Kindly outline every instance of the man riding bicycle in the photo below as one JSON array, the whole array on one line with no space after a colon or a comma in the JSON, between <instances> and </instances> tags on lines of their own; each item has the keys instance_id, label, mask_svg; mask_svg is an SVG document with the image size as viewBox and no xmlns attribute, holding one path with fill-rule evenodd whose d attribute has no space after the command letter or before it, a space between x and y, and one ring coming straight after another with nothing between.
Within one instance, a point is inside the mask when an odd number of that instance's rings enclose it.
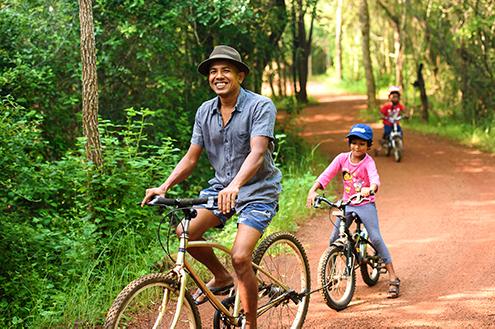
<instances>
[{"instance_id":1,"label":"man riding bicycle","mask_svg":"<svg viewBox=\"0 0 495 329\"><path fill-rule=\"evenodd\" d=\"M237 278L237 287L246 318L246 328L256 328L257 290L257 283L251 264L254 247L278 209L278 196L281 190L281 172L276 168L272 157L276 108L270 99L247 90L240 86L249 72L249 67L242 61L238 51L229 46L221 45L214 48L208 59L204 60L198 67L199 72L208 77L209 85L217 96L203 103L197 110L190 146L187 152L163 184L159 187L147 189L142 205L146 204L156 195L164 196L170 188L186 179L196 166L203 149L206 150L210 164L215 169L215 177L208 181L209 187L200 192L200 197L213 196L218 197L218 210L198 209L197 217L190 223L190 240L202 240L204 232L213 227L222 227L231 216L238 213L238 229L232 249L232 262ZM208 282L209 289L216 294L225 294L233 285L233 278L221 263L210 248L192 248L188 251L197 260L204 264L213 273L213 279ZM199 288L193 296L197 305L207 301L205 296ZM182 233L180 224L177 229L178 236Z\"/></svg>"}]
</instances>

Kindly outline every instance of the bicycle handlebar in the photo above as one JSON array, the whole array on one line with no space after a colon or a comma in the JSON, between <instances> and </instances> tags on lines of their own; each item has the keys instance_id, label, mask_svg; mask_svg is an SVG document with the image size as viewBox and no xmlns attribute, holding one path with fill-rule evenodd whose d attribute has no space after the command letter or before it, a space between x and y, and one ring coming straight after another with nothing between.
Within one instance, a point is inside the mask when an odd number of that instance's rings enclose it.
<instances>
[{"instance_id":1,"label":"bicycle handlebar","mask_svg":"<svg viewBox=\"0 0 495 329\"><path fill-rule=\"evenodd\" d=\"M343 210L346 206L352 203L353 204L358 204L363 202L364 201L368 201L371 199L368 197L363 197L360 193L356 193L349 197L349 199L345 201L346 200L341 199L335 202L333 202L329 200L322 196L317 196L315 199L313 207L315 208L319 208L322 201L323 202L327 204L331 207L336 208ZM376 194L372 191L370 191L370 196Z\"/></svg>"},{"instance_id":2,"label":"bicycle handlebar","mask_svg":"<svg viewBox=\"0 0 495 329\"><path fill-rule=\"evenodd\" d=\"M211 196L204 198L194 198L174 199L157 196L146 204L148 205L153 206L173 206L178 208L185 207L190 207L196 205L201 205L206 204L206 208L211 208L215 207L216 197Z\"/></svg>"}]
</instances>

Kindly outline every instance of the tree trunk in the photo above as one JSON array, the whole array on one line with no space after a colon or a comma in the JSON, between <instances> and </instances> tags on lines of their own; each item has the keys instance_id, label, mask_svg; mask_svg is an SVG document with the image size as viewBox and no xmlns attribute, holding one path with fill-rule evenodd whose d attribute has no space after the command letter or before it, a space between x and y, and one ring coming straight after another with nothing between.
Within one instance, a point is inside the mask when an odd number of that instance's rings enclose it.
<instances>
[{"instance_id":1,"label":"tree trunk","mask_svg":"<svg viewBox=\"0 0 495 329\"><path fill-rule=\"evenodd\" d=\"M296 26L296 1L293 0L291 8L291 21L292 43L292 68L291 72L292 74L293 94L297 97L299 93L298 86L298 69L297 71L299 59L298 53L299 47L299 43Z\"/></svg>"},{"instance_id":2,"label":"tree trunk","mask_svg":"<svg viewBox=\"0 0 495 329\"><path fill-rule=\"evenodd\" d=\"M299 8L299 12L297 25L298 29L297 31L299 42L298 41L299 47L299 56L297 65L298 69L299 87L299 92L297 96L298 100L303 103L307 103L307 91L306 89L308 73L308 55L306 45L306 32L305 27L303 5L302 0L298 0Z\"/></svg>"},{"instance_id":3,"label":"tree trunk","mask_svg":"<svg viewBox=\"0 0 495 329\"><path fill-rule=\"evenodd\" d=\"M275 58L277 69L278 80L277 78L278 95L276 95L280 97L284 96L284 90L282 86L284 86L281 84L285 83L284 74L284 72L285 68L283 68L281 63L280 58L282 56L281 52L277 50Z\"/></svg>"},{"instance_id":4,"label":"tree trunk","mask_svg":"<svg viewBox=\"0 0 495 329\"><path fill-rule=\"evenodd\" d=\"M289 94L288 88L289 82L289 78L290 74L289 70L290 66L289 64L283 55L281 56L283 68L282 75L282 81L283 91L282 96L287 97Z\"/></svg>"},{"instance_id":5,"label":"tree trunk","mask_svg":"<svg viewBox=\"0 0 495 329\"><path fill-rule=\"evenodd\" d=\"M367 90L367 102L368 110L371 111L376 107L376 97L375 84L370 53L370 27L368 7L367 0L361 0L360 2L359 13L361 29L362 37L362 46L363 62L365 71Z\"/></svg>"},{"instance_id":6,"label":"tree trunk","mask_svg":"<svg viewBox=\"0 0 495 329\"><path fill-rule=\"evenodd\" d=\"M337 0L336 21L336 25L335 48L335 61L336 75L339 81L343 79L342 56L342 10L343 0Z\"/></svg>"},{"instance_id":7,"label":"tree trunk","mask_svg":"<svg viewBox=\"0 0 495 329\"><path fill-rule=\"evenodd\" d=\"M81 37L80 43L82 66L82 117L83 131L84 135L87 139L85 146L86 156L88 160L93 162L97 167L101 167L103 161L102 156L99 132L98 131L98 90L96 66L96 55L94 31L93 21L92 4L92 0L79 0L80 10L79 9Z\"/></svg>"},{"instance_id":8,"label":"tree trunk","mask_svg":"<svg viewBox=\"0 0 495 329\"><path fill-rule=\"evenodd\" d=\"M417 79L415 83L414 81L414 86L419 89L420 93L421 105L422 112L421 110L421 117L424 122L428 122L429 116L429 111L428 98L426 92L425 86L425 82L422 73L423 65L421 62L418 67L417 74Z\"/></svg>"},{"instance_id":9,"label":"tree trunk","mask_svg":"<svg viewBox=\"0 0 495 329\"><path fill-rule=\"evenodd\" d=\"M272 63L269 63L268 80L271 92L271 94L273 97L276 96L276 92L274 86L274 81L275 71L274 71Z\"/></svg>"},{"instance_id":10,"label":"tree trunk","mask_svg":"<svg viewBox=\"0 0 495 329\"><path fill-rule=\"evenodd\" d=\"M400 26L396 24L394 24L395 29L394 32L394 50L396 63L395 68L395 85L400 86L402 91L404 91L403 78L403 73L402 75L403 67L403 52L404 54L403 47L401 38L402 32L401 34Z\"/></svg>"},{"instance_id":11,"label":"tree trunk","mask_svg":"<svg viewBox=\"0 0 495 329\"><path fill-rule=\"evenodd\" d=\"M396 12L392 12L386 4L382 3L382 1L377 1L378 5L382 8L388 17L391 21L394 29L394 47L395 69L395 85L400 86L402 91L404 92L403 72L404 54L404 35L403 31L405 19L405 8L407 4L402 4L403 10L402 19L400 18L400 14Z\"/></svg>"},{"instance_id":12,"label":"tree trunk","mask_svg":"<svg viewBox=\"0 0 495 329\"><path fill-rule=\"evenodd\" d=\"M314 20L316 16L317 0L307 1L305 8L303 0L297 0L298 9L297 22L297 39L298 49L296 50L297 58L297 70L299 82L299 92L296 94L297 100L303 103L308 103L307 86L309 71L309 58L311 54L312 33L313 33ZM308 32L306 32L305 25L305 18L307 9L311 7L310 27Z\"/></svg>"}]
</instances>

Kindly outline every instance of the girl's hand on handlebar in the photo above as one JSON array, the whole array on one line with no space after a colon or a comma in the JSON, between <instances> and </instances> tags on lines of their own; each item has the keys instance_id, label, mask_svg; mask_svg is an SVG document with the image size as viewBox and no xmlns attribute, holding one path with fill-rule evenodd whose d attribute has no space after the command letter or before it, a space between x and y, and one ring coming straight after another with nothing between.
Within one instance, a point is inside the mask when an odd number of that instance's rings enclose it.
<instances>
[{"instance_id":1,"label":"girl's hand on handlebar","mask_svg":"<svg viewBox=\"0 0 495 329\"><path fill-rule=\"evenodd\" d=\"M166 192L160 188L151 188L146 190L145 196L141 203L141 207L142 207L152 200L154 196L158 195L164 197Z\"/></svg>"},{"instance_id":2,"label":"girl's hand on handlebar","mask_svg":"<svg viewBox=\"0 0 495 329\"><path fill-rule=\"evenodd\" d=\"M319 195L315 192L317 191L310 190L307 197L306 207L309 208L311 208L313 206L315 198Z\"/></svg>"},{"instance_id":3,"label":"girl's hand on handlebar","mask_svg":"<svg viewBox=\"0 0 495 329\"><path fill-rule=\"evenodd\" d=\"M360 192L361 196L366 197L371 196L369 195L374 195L374 190L369 187L362 187L361 191Z\"/></svg>"}]
</instances>

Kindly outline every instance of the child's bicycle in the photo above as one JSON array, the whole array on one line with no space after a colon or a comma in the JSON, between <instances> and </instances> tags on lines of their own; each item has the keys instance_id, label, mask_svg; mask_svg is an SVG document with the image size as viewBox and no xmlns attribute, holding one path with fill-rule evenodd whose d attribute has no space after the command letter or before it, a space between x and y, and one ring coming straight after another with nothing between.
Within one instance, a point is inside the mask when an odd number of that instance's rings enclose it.
<instances>
[{"instance_id":1,"label":"child's bicycle","mask_svg":"<svg viewBox=\"0 0 495 329\"><path fill-rule=\"evenodd\" d=\"M180 209L183 213L183 232L181 236L174 268L165 273L148 274L132 282L123 289L114 301L106 317L105 328L202 328L199 311L189 292L188 281L189 277L202 290L216 311L213 318L213 325L207 325L203 327L224 328L242 327L245 322L238 292L231 291L231 296L222 301L211 291L186 259L187 248L213 247L230 256L230 249L214 242L202 241L189 241L189 227L191 219L196 218L197 212L193 206L202 205L209 209L216 209L214 198L182 199L169 199L157 197L148 204L162 207L169 206L174 208L163 218L169 218L172 228L178 223L176 213ZM302 328L309 306L310 276L308 260L302 244L291 233L279 232L267 236L259 245L253 254L253 265L258 281L258 307L257 314L259 328ZM167 248L162 247L169 257L167 237Z\"/></svg>"},{"instance_id":2,"label":"child's bicycle","mask_svg":"<svg viewBox=\"0 0 495 329\"><path fill-rule=\"evenodd\" d=\"M396 162L400 162L402 159L404 150L403 141L403 136L402 131L399 130L399 123L401 119L407 119L407 116L402 116L399 111L393 111L391 115L386 119L392 123L392 129L386 140L381 140L381 147L384 149L386 157L387 156L393 155ZM378 156L378 152L375 148L375 155Z\"/></svg>"},{"instance_id":3,"label":"child's bicycle","mask_svg":"<svg viewBox=\"0 0 495 329\"><path fill-rule=\"evenodd\" d=\"M364 282L369 286L374 286L378 281L381 273L386 273L383 261L376 251L371 242L367 239L368 235L358 215L354 212L346 213L346 206L350 204L358 204L368 199L363 197L359 194L354 194L346 201L341 200L333 202L321 196L316 197L314 203L314 207L318 208L322 202L333 208L339 209L333 214L340 220L339 231L339 238L332 243L325 251L320 258L318 270L318 277L321 288L322 295L327 305L333 309L339 311L346 308L352 299L355 290L356 278L355 270L359 267ZM357 223L354 232L350 232L350 228L353 223Z\"/></svg>"}]
</instances>

